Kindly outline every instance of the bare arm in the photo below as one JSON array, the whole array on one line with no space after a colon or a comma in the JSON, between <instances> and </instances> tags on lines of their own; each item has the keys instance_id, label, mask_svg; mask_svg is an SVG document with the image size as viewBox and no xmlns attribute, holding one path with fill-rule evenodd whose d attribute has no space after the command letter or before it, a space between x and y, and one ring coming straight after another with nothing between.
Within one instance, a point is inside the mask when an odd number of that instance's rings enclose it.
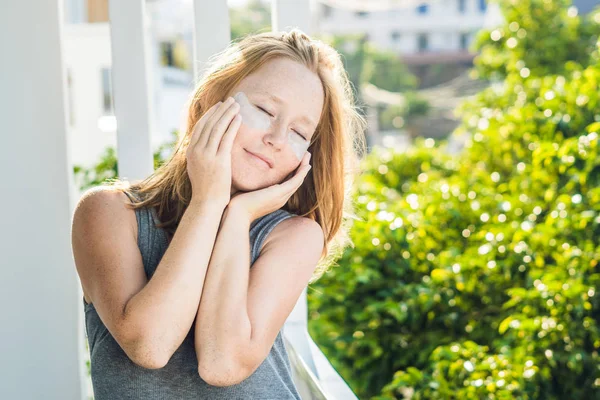
<instances>
[{"instance_id":1,"label":"bare arm","mask_svg":"<svg viewBox=\"0 0 600 400\"><path fill-rule=\"evenodd\" d=\"M223 224L218 233L198 310L195 331L195 347L199 363L199 374L207 383L217 386L225 386L226 382L217 382L216 377L217 367L229 370L228 376L240 376L239 366L231 355L241 350L236 345L247 343L251 334L251 326L247 311L247 299L250 258L249 230L251 221L242 214L233 212L232 208L227 207L223 216Z\"/></svg>"},{"instance_id":2,"label":"bare arm","mask_svg":"<svg viewBox=\"0 0 600 400\"><path fill-rule=\"evenodd\" d=\"M192 199L180 221L173 238L149 282L145 276L141 255L132 231L136 229L135 213L124 206L123 193L106 191L84 197L79 203L73 219L72 246L78 272L85 290L91 298L100 317L118 343L133 361L149 368L160 368L166 364L185 338L193 323L202 292L205 275L223 212L229 201L231 186L231 147L241 122L238 105L230 96L226 101L215 104L195 123L186 152L186 167L193 193Z\"/></svg>"},{"instance_id":3,"label":"bare arm","mask_svg":"<svg viewBox=\"0 0 600 400\"><path fill-rule=\"evenodd\" d=\"M125 207L123 201L125 194L107 191L99 191L81 199L73 218L72 239L73 253L80 278L100 317L118 343L133 361L146 368L162 368L185 338L193 323L202 292L205 275L224 207L216 203L192 201L184 213L173 238L149 282L146 278L137 242L132 230L135 220L134 211Z\"/></svg>"},{"instance_id":4,"label":"bare arm","mask_svg":"<svg viewBox=\"0 0 600 400\"><path fill-rule=\"evenodd\" d=\"M222 227L219 231L207 273L205 285L199 307L196 327L195 345L199 360L198 374L209 384L217 386L226 386L238 383L250 376L266 358L278 333L291 312L314 270L323 248L323 232L316 222L307 218L295 217L283 221L276 226L265 241L259 257L250 270L250 248L248 232L251 218L236 208L228 207L224 214Z\"/></svg>"},{"instance_id":5,"label":"bare arm","mask_svg":"<svg viewBox=\"0 0 600 400\"><path fill-rule=\"evenodd\" d=\"M148 284L125 305L124 316L134 326L147 333L145 347L158 349L160 364L164 365L181 344L193 324L203 288L206 272L223 210L223 208L209 203L196 203L192 202L185 211L171 242Z\"/></svg>"}]
</instances>

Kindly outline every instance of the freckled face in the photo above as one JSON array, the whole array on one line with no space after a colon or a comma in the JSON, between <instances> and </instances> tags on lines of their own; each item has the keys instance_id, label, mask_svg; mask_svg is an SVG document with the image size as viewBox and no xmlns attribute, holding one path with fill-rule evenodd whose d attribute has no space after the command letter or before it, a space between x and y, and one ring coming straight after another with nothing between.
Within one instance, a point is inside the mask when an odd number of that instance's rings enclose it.
<instances>
[{"instance_id":1,"label":"freckled face","mask_svg":"<svg viewBox=\"0 0 600 400\"><path fill-rule=\"evenodd\" d=\"M277 58L267 62L252 74L244 78L231 92L228 96L233 96L240 105L240 113L243 119L232 148L232 192L257 190L281 182L297 168L309 145L320 117L324 100L322 85L318 76L299 63L283 58Z\"/></svg>"}]
</instances>

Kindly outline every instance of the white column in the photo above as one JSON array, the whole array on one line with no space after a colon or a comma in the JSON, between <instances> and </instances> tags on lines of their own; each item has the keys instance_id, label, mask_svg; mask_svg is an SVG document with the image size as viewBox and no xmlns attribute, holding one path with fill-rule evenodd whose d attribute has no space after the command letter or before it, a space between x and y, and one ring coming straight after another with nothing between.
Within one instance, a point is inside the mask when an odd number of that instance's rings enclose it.
<instances>
[{"instance_id":1,"label":"white column","mask_svg":"<svg viewBox=\"0 0 600 400\"><path fill-rule=\"evenodd\" d=\"M79 359L80 339L80 317L83 313L76 271L72 258L70 242L70 223L76 192L74 188L72 167L69 157L67 129L66 72L63 66L61 42L63 14L63 0L30 0L5 2L0 7L0 46L4 56L0 76L0 111L2 150L0 169L3 173L0 191L0 208L3 212L0 234L0 317L1 399L58 399L81 400L84 396L84 363Z\"/></svg>"},{"instance_id":2,"label":"white column","mask_svg":"<svg viewBox=\"0 0 600 400\"><path fill-rule=\"evenodd\" d=\"M144 179L153 172L153 162L151 140L154 127L152 123L152 83L151 78L152 64L148 39L147 21L144 0L131 0L125 1L109 0L109 13L111 32L112 64L112 75L114 108L117 125L117 150L119 177L131 180L137 180Z\"/></svg>"},{"instance_id":3,"label":"white column","mask_svg":"<svg viewBox=\"0 0 600 400\"><path fill-rule=\"evenodd\" d=\"M206 64L209 58L227 47L231 39L230 22L228 5L226 0L194 0L194 28L193 51L194 75L196 82L201 78L206 68Z\"/></svg>"}]
</instances>

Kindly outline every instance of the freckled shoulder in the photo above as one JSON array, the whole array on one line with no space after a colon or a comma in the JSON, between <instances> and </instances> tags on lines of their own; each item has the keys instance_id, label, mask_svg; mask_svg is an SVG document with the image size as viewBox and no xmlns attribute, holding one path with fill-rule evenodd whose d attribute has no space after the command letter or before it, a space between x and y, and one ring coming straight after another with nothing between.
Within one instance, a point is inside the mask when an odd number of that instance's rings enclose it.
<instances>
[{"instance_id":1,"label":"freckled shoulder","mask_svg":"<svg viewBox=\"0 0 600 400\"><path fill-rule=\"evenodd\" d=\"M324 235L321 226L315 221L307 217L297 216L293 216L278 223L269 234L265 240L263 245L263 249L268 247L272 243L278 242L282 240L288 240L293 237L309 241L320 240L322 243Z\"/></svg>"}]
</instances>

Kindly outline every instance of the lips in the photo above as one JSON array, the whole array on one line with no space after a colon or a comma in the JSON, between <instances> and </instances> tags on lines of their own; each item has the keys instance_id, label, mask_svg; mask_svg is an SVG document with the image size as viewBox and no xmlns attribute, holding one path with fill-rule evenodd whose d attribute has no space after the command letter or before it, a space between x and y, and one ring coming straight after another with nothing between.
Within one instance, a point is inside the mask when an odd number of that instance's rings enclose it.
<instances>
[{"instance_id":1,"label":"lips","mask_svg":"<svg viewBox=\"0 0 600 400\"><path fill-rule=\"evenodd\" d=\"M246 150L248 153L260 159L266 163L268 164L269 168L273 168L273 161L268 158L259 154L251 152L247 150Z\"/></svg>"}]
</instances>

